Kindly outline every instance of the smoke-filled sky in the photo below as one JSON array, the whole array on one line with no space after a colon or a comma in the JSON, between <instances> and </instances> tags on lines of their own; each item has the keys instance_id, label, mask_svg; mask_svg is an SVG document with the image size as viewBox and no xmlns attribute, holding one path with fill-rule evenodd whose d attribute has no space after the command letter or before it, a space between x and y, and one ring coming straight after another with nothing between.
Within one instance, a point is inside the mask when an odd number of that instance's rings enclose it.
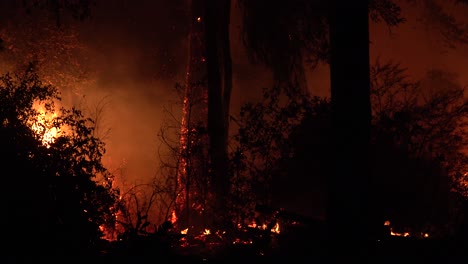
<instances>
[{"instance_id":1,"label":"smoke-filled sky","mask_svg":"<svg viewBox=\"0 0 468 264\"><path fill-rule=\"evenodd\" d=\"M177 82L183 83L187 47L186 26L187 19L183 5L188 1L180 0L97 0L97 5L91 8L91 17L81 22L65 20L63 24L73 23L78 33L77 37L84 46L86 55L93 75L92 82L81 90L80 95L86 98L70 100L83 102L92 109L101 99L106 103L104 110L102 125L111 130L105 139L107 146L106 162L114 168L125 163L125 176L128 181L146 181L156 174L158 163L157 149L158 145L157 134L162 124L163 114L163 107L170 105L175 98L173 88ZM443 69L458 74L460 83L464 85L468 85L468 46L458 46L454 49L448 48L444 45L436 28L420 21L421 10L403 1L402 8L406 23L390 30L383 24L370 23L370 43L371 63L378 57L383 61L391 60L402 63L416 79L423 78L428 69ZM233 1L231 29L234 86L233 90L231 114L236 115L242 102L257 99L262 88L272 83L270 72L260 65L250 65L240 39L241 20L236 1ZM308 71L307 79L310 91L315 94L329 96L329 74L327 65L320 65L317 69ZM468 24L468 7L460 5L455 8L447 9L464 22ZM2 18L3 27L8 19Z\"/></svg>"}]
</instances>

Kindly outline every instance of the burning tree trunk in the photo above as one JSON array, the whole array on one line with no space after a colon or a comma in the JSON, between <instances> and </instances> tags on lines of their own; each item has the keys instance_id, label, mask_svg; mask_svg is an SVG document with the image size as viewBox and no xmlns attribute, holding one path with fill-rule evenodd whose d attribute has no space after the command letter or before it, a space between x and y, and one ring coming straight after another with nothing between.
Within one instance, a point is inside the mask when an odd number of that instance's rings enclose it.
<instances>
[{"instance_id":1,"label":"burning tree trunk","mask_svg":"<svg viewBox=\"0 0 468 264\"><path fill-rule=\"evenodd\" d=\"M191 207L193 193L205 193L207 183L199 185L197 187L204 187L205 190L196 192L192 188L195 182L204 178L207 172L204 162L207 156L203 154L203 150L195 152L196 145L200 147L206 145L207 141L203 131L206 126L207 102L207 93L205 85L202 82L206 75L205 54L205 38L202 18L203 14L204 0L188 0L189 14L188 51L187 58L185 87L183 103L183 114L181 123L180 140L180 152L177 181L176 213L179 218L178 222L181 227L187 227L191 225ZM205 199L196 199L200 201Z\"/></svg>"},{"instance_id":2,"label":"burning tree trunk","mask_svg":"<svg viewBox=\"0 0 468 264\"><path fill-rule=\"evenodd\" d=\"M189 44L186 82L181 129L180 145L181 149L178 176L178 195L176 201L177 213L181 217L178 222L185 226L191 226L190 215L191 207L203 215L207 209L211 213L211 217L226 215L226 197L229 192L229 180L227 172L227 145L229 106L232 83L231 63L229 39L230 0L217 1L209 0L194 0L189 2L190 14L190 21ZM208 196L211 202L207 205Z\"/></svg>"}]
</instances>

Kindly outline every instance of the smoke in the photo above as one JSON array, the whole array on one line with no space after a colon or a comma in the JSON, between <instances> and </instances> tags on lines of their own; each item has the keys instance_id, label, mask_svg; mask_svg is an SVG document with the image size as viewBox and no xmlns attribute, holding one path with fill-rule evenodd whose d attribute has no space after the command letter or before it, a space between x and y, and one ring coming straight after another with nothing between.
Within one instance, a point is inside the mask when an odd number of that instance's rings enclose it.
<instances>
[{"instance_id":1,"label":"smoke","mask_svg":"<svg viewBox=\"0 0 468 264\"><path fill-rule=\"evenodd\" d=\"M135 183L148 181L156 174L159 163L157 134L162 124L163 117L163 108L176 99L174 87L177 83L183 84L187 52L187 0L143 0L138 2L127 0L100 0L92 9L91 17L84 21L65 20L62 25L71 24L77 29L79 39L86 48L85 55L92 73L91 81L81 87L80 94L62 90L66 104L80 105L92 115L98 107L102 108L99 125L107 147L106 162L112 169L124 165L126 179ZM457 73L462 84L468 83L468 77L464 71L468 63L468 45L459 46L455 49L448 49L439 43L434 32L424 27L418 19L421 12L414 6L402 3L403 15L409 20L391 31L383 24L371 24L370 30L371 46L371 63L378 57L383 61L390 59L408 67L409 73L417 79L423 77L429 69L438 68ZM231 115L236 116L243 102L258 100L261 95L261 89L272 84L272 73L260 65L252 65L248 60L240 38L241 20L236 1L232 3L231 35L233 66L233 87L231 107ZM309 90L316 95L329 96L329 66L324 64L313 70L307 69L307 82ZM467 8L460 5L458 13L465 14Z\"/></svg>"},{"instance_id":2,"label":"smoke","mask_svg":"<svg viewBox=\"0 0 468 264\"><path fill-rule=\"evenodd\" d=\"M451 40L444 37L444 31L451 29L441 23L437 27L433 24L428 26L427 21L436 20L435 18L427 17L427 13L423 4L414 5L403 1L398 1L402 9L402 15L406 18L406 22L394 28L388 28L384 23L370 23L370 55L372 64L378 57L382 63L389 60L399 63L408 68L407 74L411 75L413 79L419 80L425 77L428 71L435 69L440 69L457 74L459 77L458 81L464 85L468 84L468 77L466 70L468 63L468 43L460 43L455 40ZM455 20L462 25L468 26L468 21L465 14L468 12L468 5L455 5L448 3L451 1L434 1L445 6L444 10L447 14L452 15ZM447 41L454 41L455 46L451 47L447 47Z\"/></svg>"},{"instance_id":3,"label":"smoke","mask_svg":"<svg viewBox=\"0 0 468 264\"><path fill-rule=\"evenodd\" d=\"M106 165L112 170L123 168L120 172L128 184L136 184L148 182L157 174L159 164L158 149L159 144L157 135L163 120L163 107L170 104L175 95L174 85L183 80L186 47L185 38L185 23L170 18L170 12L164 1L141 1L137 4L122 0L120 1L98 1L91 18L78 24L80 35L89 48L89 54L96 73L95 85L85 88L85 104L90 113L101 106L101 132L107 132L104 138L107 152L105 158Z\"/></svg>"}]
</instances>

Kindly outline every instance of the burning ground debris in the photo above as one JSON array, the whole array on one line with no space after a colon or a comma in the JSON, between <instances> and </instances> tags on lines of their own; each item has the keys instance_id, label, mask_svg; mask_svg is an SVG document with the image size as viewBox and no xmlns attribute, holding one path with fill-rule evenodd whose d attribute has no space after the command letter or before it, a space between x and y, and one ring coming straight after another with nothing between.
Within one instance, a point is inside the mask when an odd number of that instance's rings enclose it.
<instances>
[{"instance_id":1,"label":"burning ground debris","mask_svg":"<svg viewBox=\"0 0 468 264\"><path fill-rule=\"evenodd\" d=\"M155 233L135 238L131 241L122 240L113 242L114 247L110 254L127 255L144 255L148 253L152 255L162 251L166 255L170 252L176 256L209 260L225 259L227 255L233 258L246 258L251 259L271 257L277 254L279 250L294 248L299 251L311 241L321 236L318 232L310 232L314 230L323 230L322 223L282 210L277 210L267 214L258 212L256 219L250 223L233 225L225 230L218 230L207 228L192 227L179 230L171 221L167 221L160 225Z\"/></svg>"},{"instance_id":2,"label":"burning ground debris","mask_svg":"<svg viewBox=\"0 0 468 264\"><path fill-rule=\"evenodd\" d=\"M304 221L298 217L293 217L293 214L287 213L282 210L277 210L270 214L263 214L259 213L257 218L250 223L244 224L238 224L227 230L218 230L204 229L199 232L192 232L188 229L180 230L182 236L172 248L183 255L198 255L205 259L217 259L222 256L231 255L236 259L236 252L244 256L248 256L255 259L274 255L280 249L286 248L291 241L297 240L305 241L302 236L311 234L305 230L311 229L310 222ZM265 218L260 216L268 215L269 217Z\"/></svg>"},{"instance_id":3,"label":"burning ground debris","mask_svg":"<svg viewBox=\"0 0 468 264\"><path fill-rule=\"evenodd\" d=\"M396 228L392 226L391 221L387 220L384 222L384 226L387 233L387 235L394 237L414 238L415 239L426 239L432 236L430 234L427 230L423 231L417 231L407 227L405 228Z\"/></svg>"}]
</instances>

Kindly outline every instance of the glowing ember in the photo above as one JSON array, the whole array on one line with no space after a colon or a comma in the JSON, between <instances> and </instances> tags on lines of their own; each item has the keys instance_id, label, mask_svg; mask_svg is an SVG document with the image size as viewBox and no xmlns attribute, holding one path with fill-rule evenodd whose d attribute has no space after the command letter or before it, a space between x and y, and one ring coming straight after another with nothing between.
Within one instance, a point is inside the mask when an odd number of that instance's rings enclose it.
<instances>
[{"instance_id":1,"label":"glowing ember","mask_svg":"<svg viewBox=\"0 0 468 264\"><path fill-rule=\"evenodd\" d=\"M205 229L203 233L205 235L209 235L211 233L209 229Z\"/></svg>"},{"instance_id":2,"label":"glowing ember","mask_svg":"<svg viewBox=\"0 0 468 264\"><path fill-rule=\"evenodd\" d=\"M231 243L236 244L253 244L253 241L251 239L247 240L244 240L246 241L239 239L241 238L237 238Z\"/></svg>"},{"instance_id":3,"label":"glowing ember","mask_svg":"<svg viewBox=\"0 0 468 264\"><path fill-rule=\"evenodd\" d=\"M178 218L177 217L175 211L176 210L173 210L171 216L170 221L173 225L174 224L176 223Z\"/></svg>"},{"instance_id":4,"label":"glowing ember","mask_svg":"<svg viewBox=\"0 0 468 264\"><path fill-rule=\"evenodd\" d=\"M185 229L180 231L181 234L187 234L188 232L188 228Z\"/></svg>"},{"instance_id":5,"label":"glowing ember","mask_svg":"<svg viewBox=\"0 0 468 264\"><path fill-rule=\"evenodd\" d=\"M410 237L412 236L410 232L396 232L391 225L390 221L388 220L384 222L384 226L386 226L390 227L390 234L391 236L402 237ZM428 238L429 236L429 234L427 233L420 233L420 238Z\"/></svg>"},{"instance_id":6,"label":"glowing ember","mask_svg":"<svg viewBox=\"0 0 468 264\"><path fill-rule=\"evenodd\" d=\"M255 222L251 222L253 223L248 224L248 227L255 228L257 227L257 224Z\"/></svg>"}]
</instances>

